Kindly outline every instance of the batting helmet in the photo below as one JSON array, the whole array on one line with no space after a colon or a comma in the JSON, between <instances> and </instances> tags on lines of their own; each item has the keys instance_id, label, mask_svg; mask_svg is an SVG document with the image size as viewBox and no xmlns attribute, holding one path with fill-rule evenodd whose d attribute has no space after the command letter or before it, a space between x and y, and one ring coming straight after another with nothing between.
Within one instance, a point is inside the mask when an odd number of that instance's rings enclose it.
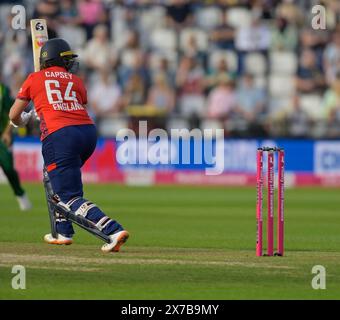
<instances>
[{"instance_id":1,"label":"batting helmet","mask_svg":"<svg viewBox=\"0 0 340 320\"><path fill-rule=\"evenodd\" d=\"M63 67L69 72L74 65L77 55L73 53L69 45L65 40L59 38L55 38L47 41L42 47L40 53L40 68L43 69L54 66L58 66Z\"/></svg>"}]
</instances>

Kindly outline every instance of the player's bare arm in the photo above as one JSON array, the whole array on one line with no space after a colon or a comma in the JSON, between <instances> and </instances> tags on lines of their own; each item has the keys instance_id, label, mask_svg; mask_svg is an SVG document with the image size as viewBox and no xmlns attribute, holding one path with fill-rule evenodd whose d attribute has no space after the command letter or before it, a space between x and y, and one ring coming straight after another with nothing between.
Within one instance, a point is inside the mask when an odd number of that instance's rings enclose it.
<instances>
[{"instance_id":1,"label":"player's bare arm","mask_svg":"<svg viewBox=\"0 0 340 320\"><path fill-rule=\"evenodd\" d=\"M20 99L16 99L10 110L9 117L12 124L16 126L23 126L27 124L32 115L33 111L33 110L29 112L24 112L24 111L27 106L29 102L30 101Z\"/></svg>"}]
</instances>

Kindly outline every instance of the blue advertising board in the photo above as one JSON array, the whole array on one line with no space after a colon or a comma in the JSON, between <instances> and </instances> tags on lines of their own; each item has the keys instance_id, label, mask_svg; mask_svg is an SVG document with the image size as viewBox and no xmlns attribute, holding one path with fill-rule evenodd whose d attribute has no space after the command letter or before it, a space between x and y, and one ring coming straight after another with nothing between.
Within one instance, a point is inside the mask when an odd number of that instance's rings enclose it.
<instances>
[{"instance_id":1,"label":"blue advertising board","mask_svg":"<svg viewBox=\"0 0 340 320\"><path fill-rule=\"evenodd\" d=\"M265 146L277 146L285 149L286 172L326 175L331 174L340 174L340 140L291 140L287 139L273 140L241 139L226 139L217 143L216 140L209 141L177 140L170 140L159 142L150 142L138 140L134 142L117 142L113 139L99 139L97 146L98 152L109 141L115 146L112 157L115 156L118 167L123 170L128 169L148 168L156 170L188 170L201 171L216 166L216 162L223 167L223 172L244 173L252 173L256 172L256 151L258 147ZM38 139L28 138L18 138L15 140L14 151L19 152L21 148L37 147L40 142Z\"/></svg>"}]
</instances>

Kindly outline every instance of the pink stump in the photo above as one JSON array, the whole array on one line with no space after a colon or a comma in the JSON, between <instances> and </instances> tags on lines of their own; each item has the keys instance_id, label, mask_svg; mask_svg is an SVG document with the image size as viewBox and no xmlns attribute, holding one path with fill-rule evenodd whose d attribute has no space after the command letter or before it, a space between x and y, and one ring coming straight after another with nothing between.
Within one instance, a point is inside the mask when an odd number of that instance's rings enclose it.
<instances>
[{"instance_id":1,"label":"pink stump","mask_svg":"<svg viewBox=\"0 0 340 320\"><path fill-rule=\"evenodd\" d=\"M268 194L268 199L267 208L268 212L267 225L267 252L268 256L272 256L274 253L273 246L274 248L274 239L273 235L274 223L274 152L269 150L268 155L268 165L267 172Z\"/></svg>"},{"instance_id":2,"label":"pink stump","mask_svg":"<svg viewBox=\"0 0 340 320\"><path fill-rule=\"evenodd\" d=\"M263 228L263 211L262 213L263 207L263 153L262 149L258 149L257 154L257 197L256 214L257 226L256 247L256 255L258 256L262 256Z\"/></svg>"},{"instance_id":3,"label":"pink stump","mask_svg":"<svg viewBox=\"0 0 340 320\"><path fill-rule=\"evenodd\" d=\"M284 254L284 164L285 160L284 159L284 152L283 150L279 150L278 157L278 219L277 240L277 246L279 256Z\"/></svg>"}]
</instances>

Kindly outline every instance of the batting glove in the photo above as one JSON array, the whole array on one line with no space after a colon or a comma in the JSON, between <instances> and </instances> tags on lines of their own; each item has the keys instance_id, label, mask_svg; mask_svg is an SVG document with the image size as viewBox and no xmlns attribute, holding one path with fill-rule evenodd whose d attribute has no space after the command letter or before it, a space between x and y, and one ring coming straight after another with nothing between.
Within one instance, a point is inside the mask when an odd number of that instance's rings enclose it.
<instances>
[{"instance_id":1,"label":"batting glove","mask_svg":"<svg viewBox=\"0 0 340 320\"><path fill-rule=\"evenodd\" d=\"M33 115L34 110L32 110L28 112L22 112L21 115L20 119L20 123L19 125L15 125L12 121L11 124L15 127L23 127L27 125L27 124L30 120Z\"/></svg>"}]
</instances>

